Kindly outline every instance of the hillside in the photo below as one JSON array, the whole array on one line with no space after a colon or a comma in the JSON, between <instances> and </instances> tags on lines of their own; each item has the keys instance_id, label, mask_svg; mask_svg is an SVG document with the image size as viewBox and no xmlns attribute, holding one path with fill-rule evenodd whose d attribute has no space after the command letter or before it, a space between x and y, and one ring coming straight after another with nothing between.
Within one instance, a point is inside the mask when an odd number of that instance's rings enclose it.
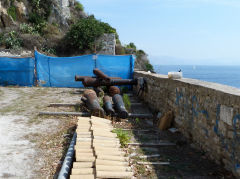
<instances>
[{"instance_id":1,"label":"hillside","mask_svg":"<svg viewBox=\"0 0 240 179\"><path fill-rule=\"evenodd\" d=\"M21 54L29 51L33 52L34 46L40 51L48 55L59 56L70 56L94 53L117 54L115 55L133 54L137 56L135 67L138 69L154 71L147 57L146 53L142 50L138 50L133 42L128 45L122 45L116 30L108 24L98 20L92 15L88 15L84 12L84 8L82 4L75 0L2 0L0 3L0 51L10 51L10 54ZM109 43L115 48L112 48L113 52L105 51L103 50L108 42L109 38L102 38L105 34L113 34L115 38Z\"/></svg>"}]
</instances>

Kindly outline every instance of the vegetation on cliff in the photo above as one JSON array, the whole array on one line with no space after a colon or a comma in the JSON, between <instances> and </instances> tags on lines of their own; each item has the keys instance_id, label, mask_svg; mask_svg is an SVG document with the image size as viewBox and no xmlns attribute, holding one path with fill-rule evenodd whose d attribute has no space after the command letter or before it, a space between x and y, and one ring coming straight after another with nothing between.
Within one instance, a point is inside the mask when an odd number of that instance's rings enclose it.
<instances>
[{"instance_id":1,"label":"vegetation on cliff","mask_svg":"<svg viewBox=\"0 0 240 179\"><path fill-rule=\"evenodd\" d=\"M152 65L150 64L146 54L143 50L138 50L134 43L130 43L126 45L122 45L116 30L107 23L105 23L97 19L92 15L88 16L84 11L83 5L79 2L75 0L63 0L64 2L69 4L67 7L62 5L58 0L2 0L0 3L0 49L31 50L35 47L39 50L46 53L47 55L66 56L79 55L89 53L97 53L103 46L98 39L105 33L114 33L116 38L116 46L115 51L117 55L132 54L136 55L137 58L135 66L139 69L149 71L153 71Z\"/></svg>"}]
</instances>

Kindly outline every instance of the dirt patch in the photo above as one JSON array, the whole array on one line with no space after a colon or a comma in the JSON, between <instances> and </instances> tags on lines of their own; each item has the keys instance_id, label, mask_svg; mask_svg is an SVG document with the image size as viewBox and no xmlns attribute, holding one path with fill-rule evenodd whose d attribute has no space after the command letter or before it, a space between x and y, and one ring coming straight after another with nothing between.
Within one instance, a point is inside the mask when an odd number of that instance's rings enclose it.
<instances>
[{"instance_id":1,"label":"dirt patch","mask_svg":"<svg viewBox=\"0 0 240 179\"><path fill-rule=\"evenodd\" d=\"M0 178L52 178L60 167L65 153L76 125L76 118L72 117L56 117L38 116L39 111L63 111L63 109L48 107L49 103L76 103L80 101L80 94L77 89L63 88L34 88L0 87L0 149ZM75 111L75 108L65 108L64 111Z\"/></svg>"}]
</instances>

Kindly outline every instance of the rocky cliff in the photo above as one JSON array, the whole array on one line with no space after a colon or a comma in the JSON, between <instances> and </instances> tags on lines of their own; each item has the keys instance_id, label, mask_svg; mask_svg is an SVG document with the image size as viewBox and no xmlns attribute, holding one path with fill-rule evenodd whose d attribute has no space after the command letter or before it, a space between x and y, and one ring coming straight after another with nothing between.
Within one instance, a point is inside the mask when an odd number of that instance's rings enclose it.
<instances>
[{"instance_id":1,"label":"rocky cliff","mask_svg":"<svg viewBox=\"0 0 240 179\"><path fill-rule=\"evenodd\" d=\"M79 55L88 53L92 53L91 49L83 51L76 51L72 53L64 53L72 50L67 48L64 38L70 30L71 25L76 24L84 19L91 18L84 11L82 4L75 0L0 0L0 51L6 51L6 49L19 53L29 51L33 51L33 47L37 47L37 49L49 55L55 55L66 56ZM101 49L93 51L97 53L115 55L133 54L137 56L135 67L140 70L151 71L150 64L146 54L141 50L137 50L135 45L132 43L126 46L121 45L121 43L117 34L116 29L112 28L108 23L101 22L101 24L107 33L102 35L97 41L100 45ZM84 39L76 39L80 41ZM86 26L92 25L90 23Z\"/></svg>"}]
</instances>

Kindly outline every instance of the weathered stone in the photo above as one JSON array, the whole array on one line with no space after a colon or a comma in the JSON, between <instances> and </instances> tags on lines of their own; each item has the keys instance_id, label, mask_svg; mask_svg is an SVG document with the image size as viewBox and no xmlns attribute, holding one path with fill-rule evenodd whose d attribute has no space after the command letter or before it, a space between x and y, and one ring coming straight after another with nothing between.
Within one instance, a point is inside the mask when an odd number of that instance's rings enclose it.
<instances>
[{"instance_id":1,"label":"weathered stone","mask_svg":"<svg viewBox=\"0 0 240 179\"><path fill-rule=\"evenodd\" d=\"M221 105L220 110L220 120L221 120L231 126L232 126L233 122L232 124L233 114L233 109L232 107L228 107L224 105Z\"/></svg>"},{"instance_id":2,"label":"weathered stone","mask_svg":"<svg viewBox=\"0 0 240 179\"><path fill-rule=\"evenodd\" d=\"M27 9L24 3L22 2L14 1L14 6L16 7L16 11L17 19L18 21L22 22L26 21L26 16L27 18L28 13Z\"/></svg>"},{"instance_id":3,"label":"weathered stone","mask_svg":"<svg viewBox=\"0 0 240 179\"><path fill-rule=\"evenodd\" d=\"M97 42L99 45L100 50L96 53L100 54L113 55L115 55L115 47L116 43L115 34L104 34L103 36L99 38Z\"/></svg>"}]
</instances>

